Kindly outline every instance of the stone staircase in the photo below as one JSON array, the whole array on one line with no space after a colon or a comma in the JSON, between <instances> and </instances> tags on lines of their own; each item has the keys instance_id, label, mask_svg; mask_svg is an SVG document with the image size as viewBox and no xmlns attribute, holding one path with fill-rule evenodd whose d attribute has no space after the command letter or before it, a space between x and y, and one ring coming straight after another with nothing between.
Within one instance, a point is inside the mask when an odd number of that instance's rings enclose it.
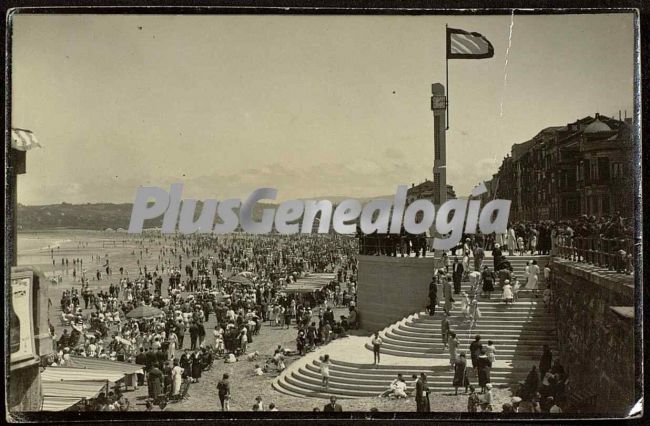
<instances>
[{"instance_id":1,"label":"stone staircase","mask_svg":"<svg viewBox=\"0 0 650 426\"><path fill-rule=\"evenodd\" d=\"M434 317L422 312L411 315L389 326L379 333L382 340L382 364L378 365L360 363L360 355L355 356L355 350L332 351L328 345L292 364L272 383L275 389L291 395L327 398L332 395L342 398L374 397L385 391L398 373L402 373L411 389L413 384L412 374L427 373L429 385L434 392L446 393L455 391L452 385L453 370L449 365L449 352L443 348L440 323L444 313L439 306ZM459 311L460 297L456 297L456 303L449 319L452 330L456 331L461 344L458 352L467 352L470 382L476 386L477 379L471 365L468 349L476 334L480 334L484 345L489 340L493 340L496 350L496 361L491 372L491 381L494 386L506 387L525 379L532 365L538 364L544 344L548 344L553 352L557 355L557 341L553 313L546 312L541 298L534 298L529 292L521 291L516 302L507 308L496 291L490 300L483 298L479 299L479 308L483 316L472 327ZM331 353L330 386L326 393L321 383L319 354ZM513 255L510 259L515 274L522 277L526 263L530 256L520 258ZM369 339L364 339L366 353L362 355L367 359L372 349ZM548 257L535 257L541 270L548 261ZM484 262L492 267L492 258L486 258ZM463 282L462 289L467 291L469 283ZM388 357L389 363L383 360Z\"/></svg>"}]
</instances>

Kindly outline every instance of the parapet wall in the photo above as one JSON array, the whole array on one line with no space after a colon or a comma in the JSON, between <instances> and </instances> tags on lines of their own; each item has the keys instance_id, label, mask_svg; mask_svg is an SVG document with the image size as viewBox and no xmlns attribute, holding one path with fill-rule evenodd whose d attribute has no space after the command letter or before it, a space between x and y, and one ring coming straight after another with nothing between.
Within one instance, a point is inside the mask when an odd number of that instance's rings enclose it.
<instances>
[{"instance_id":1,"label":"parapet wall","mask_svg":"<svg viewBox=\"0 0 650 426\"><path fill-rule=\"evenodd\" d=\"M368 332L378 331L395 322L418 311L424 310L428 304L428 289L434 270L434 257L418 258L411 257L407 258L396 257L359 255L359 270L357 297L361 323L361 327Z\"/></svg>"},{"instance_id":2,"label":"parapet wall","mask_svg":"<svg viewBox=\"0 0 650 426\"><path fill-rule=\"evenodd\" d=\"M641 377L635 361L634 290L634 280L632 276L613 273L586 265L555 258L552 263L552 288L554 293L555 311L561 361L570 375L569 394L596 392L593 407L582 407L585 411L624 416L641 395L635 395L636 377Z\"/></svg>"}]
</instances>

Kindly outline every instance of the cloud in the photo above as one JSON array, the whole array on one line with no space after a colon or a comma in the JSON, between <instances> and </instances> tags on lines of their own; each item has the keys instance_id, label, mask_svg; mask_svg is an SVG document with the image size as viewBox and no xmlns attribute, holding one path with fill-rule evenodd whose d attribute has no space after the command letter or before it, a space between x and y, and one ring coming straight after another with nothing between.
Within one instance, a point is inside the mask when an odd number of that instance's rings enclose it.
<instances>
[{"instance_id":1,"label":"cloud","mask_svg":"<svg viewBox=\"0 0 650 426\"><path fill-rule=\"evenodd\" d=\"M403 159L404 157L404 153L396 148L390 147L386 149L385 148L384 153L385 157L391 159Z\"/></svg>"}]
</instances>

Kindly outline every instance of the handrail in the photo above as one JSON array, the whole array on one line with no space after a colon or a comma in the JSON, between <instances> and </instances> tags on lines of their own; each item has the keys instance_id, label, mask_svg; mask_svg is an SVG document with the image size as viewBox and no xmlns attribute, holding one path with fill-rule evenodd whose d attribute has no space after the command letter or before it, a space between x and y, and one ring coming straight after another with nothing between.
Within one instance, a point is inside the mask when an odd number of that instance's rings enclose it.
<instances>
[{"instance_id":1,"label":"handrail","mask_svg":"<svg viewBox=\"0 0 650 426\"><path fill-rule=\"evenodd\" d=\"M559 235L552 244L551 255L578 262L590 264L620 273L633 274L635 261L634 250L635 246L633 238L583 237L579 236L571 237L564 235ZM422 235L402 235L388 234L376 235L376 234L359 236L359 254L365 255L408 256L413 252L418 256L426 256L426 253L432 251L434 237L429 237ZM461 240L455 249L462 249L464 242ZM469 247L472 252L475 248L475 243L471 242Z\"/></svg>"},{"instance_id":2,"label":"handrail","mask_svg":"<svg viewBox=\"0 0 650 426\"><path fill-rule=\"evenodd\" d=\"M631 238L608 238L602 236L598 237L560 237L554 254L562 258L577 262L586 263L620 273L631 274L634 272L634 240Z\"/></svg>"}]
</instances>

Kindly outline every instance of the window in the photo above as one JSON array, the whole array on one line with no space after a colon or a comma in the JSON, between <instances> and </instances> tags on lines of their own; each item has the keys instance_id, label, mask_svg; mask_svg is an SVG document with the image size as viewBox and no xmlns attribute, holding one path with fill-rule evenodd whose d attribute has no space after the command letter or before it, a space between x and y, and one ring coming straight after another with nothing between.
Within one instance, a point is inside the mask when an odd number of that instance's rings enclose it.
<instances>
[{"instance_id":1,"label":"window","mask_svg":"<svg viewBox=\"0 0 650 426\"><path fill-rule=\"evenodd\" d=\"M598 176L599 178L598 171L598 163L594 161L595 162L591 162L591 171L590 176L592 181L598 181Z\"/></svg>"},{"instance_id":2,"label":"window","mask_svg":"<svg viewBox=\"0 0 650 426\"><path fill-rule=\"evenodd\" d=\"M605 157L601 157L599 158L598 159L598 175L601 180L605 182L609 180L610 172L609 159Z\"/></svg>"},{"instance_id":3,"label":"window","mask_svg":"<svg viewBox=\"0 0 650 426\"><path fill-rule=\"evenodd\" d=\"M611 175L613 179L617 179L623 177L623 164L619 162L615 162L611 163Z\"/></svg>"}]
</instances>

